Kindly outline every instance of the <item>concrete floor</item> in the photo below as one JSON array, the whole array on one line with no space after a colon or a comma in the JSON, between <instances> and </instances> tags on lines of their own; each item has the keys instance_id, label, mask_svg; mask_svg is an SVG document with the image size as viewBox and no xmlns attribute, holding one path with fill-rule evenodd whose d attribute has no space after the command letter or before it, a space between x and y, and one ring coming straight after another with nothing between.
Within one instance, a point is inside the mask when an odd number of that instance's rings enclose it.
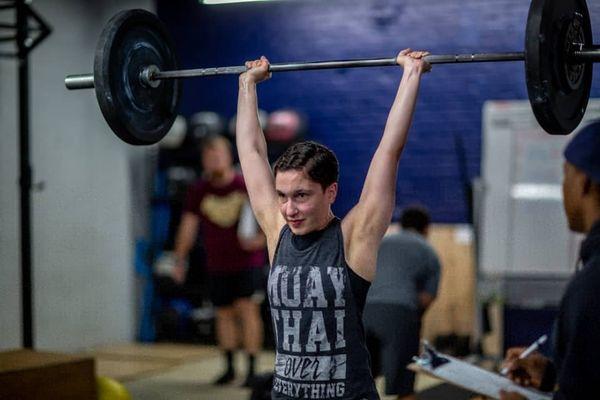
<instances>
[{"instance_id":1,"label":"concrete floor","mask_svg":"<svg viewBox=\"0 0 600 400\"><path fill-rule=\"evenodd\" d=\"M160 344L146 345L132 344L98 348L88 353L96 359L97 376L110 377L122 382L134 399L148 400L247 400L250 396L250 389L241 387L246 369L245 357L241 353L236 356L235 363L238 377L232 384L224 386L214 386L210 384L223 372L224 364L218 349L211 346L199 346ZM273 371L274 354L270 352L262 352L257 360L257 373L264 373ZM420 374L417 378L417 391L437 385L439 381ZM393 396L383 396L381 400L392 400ZM383 380L378 380L378 388L382 389Z\"/></svg>"}]
</instances>

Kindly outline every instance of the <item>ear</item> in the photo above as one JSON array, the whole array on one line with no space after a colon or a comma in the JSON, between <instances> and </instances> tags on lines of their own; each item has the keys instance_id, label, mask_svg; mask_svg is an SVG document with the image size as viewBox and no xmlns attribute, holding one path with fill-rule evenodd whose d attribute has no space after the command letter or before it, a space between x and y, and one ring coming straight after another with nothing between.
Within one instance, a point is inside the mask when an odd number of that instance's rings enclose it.
<instances>
[{"instance_id":1,"label":"ear","mask_svg":"<svg viewBox=\"0 0 600 400\"><path fill-rule=\"evenodd\" d=\"M335 182L328 186L325 190L325 195L329 203L332 204L335 200L337 196L338 186L337 182Z\"/></svg>"},{"instance_id":2,"label":"ear","mask_svg":"<svg viewBox=\"0 0 600 400\"><path fill-rule=\"evenodd\" d=\"M575 194L580 197L589 194L591 189L592 183L588 176L583 172L576 167L570 165L571 182L570 187L571 191Z\"/></svg>"},{"instance_id":3,"label":"ear","mask_svg":"<svg viewBox=\"0 0 600 400\"><path fill-rule=\"evenodd\" d=\"M590 184L590 190L592 194L592 196L593 194L600 205L600 183L592 182Z\"/></svg>"},{"instance_id":4,"label":"ear","mask_svg":"<svg viewBox=\"0 0 600 400\"><path fill-rule=\"evenodd\" d=\"M593 183L590 178L586 175L584 175L583 180L582 191L584 195L587 195L591 193L592 189Z\"/></svg>"}]
</instances>

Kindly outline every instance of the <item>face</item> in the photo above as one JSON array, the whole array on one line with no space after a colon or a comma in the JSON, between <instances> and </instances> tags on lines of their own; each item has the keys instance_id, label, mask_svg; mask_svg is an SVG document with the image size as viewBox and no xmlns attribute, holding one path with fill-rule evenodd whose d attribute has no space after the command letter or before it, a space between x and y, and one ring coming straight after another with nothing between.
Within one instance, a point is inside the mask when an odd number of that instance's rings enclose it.
<instances>
[{"instance_id":1,"label":"face","mask_svg":"<svg viewBox=\"0 0 600 400\"><path fill-rule=\"evenodd\" d=\"M285 219L292 232L297 235L303 235L318 230L323 229L329 221L331 216L331 205L334 201L337 194L337 183L334 183L324 190L319 183L312 181L303 170L291 170L277 173L275 180L276 191L278 195L280 211L282 215Z\"/></svg>"},{"instance_id":2,"label":"face","mask_svg":"<svg viewBox=\"0 0 600 400\"><path fill-rule=\"evenodd\" d=\"M232 159L231 152L227 144L222 141L215 141L210 145L202 149L202 164L204 172L210 177L219 177L225 174L232 166Z\"/></svg>"},{"instance_id":3,"label":"face","mask_svg":"<svg viewBox=\"0 0 600 400\"><path fill-rule=\"evenodd\" d=\"M581 198L583 189L581 186L582 184L581 173L571 164L566 161L563 165L563 180L562 184L563 196L563 203L565 214L567 218L569 227L573 232L584 232L584 227L583 214Z\"/></svg>"}]
</instances>

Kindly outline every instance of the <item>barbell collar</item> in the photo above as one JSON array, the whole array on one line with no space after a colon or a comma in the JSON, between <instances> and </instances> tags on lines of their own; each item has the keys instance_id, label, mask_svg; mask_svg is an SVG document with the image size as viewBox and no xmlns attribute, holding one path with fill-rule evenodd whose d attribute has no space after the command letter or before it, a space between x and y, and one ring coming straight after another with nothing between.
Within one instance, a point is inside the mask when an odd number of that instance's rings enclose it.
<instances>
[{"instance_id":1,"label":"barbell collar","mask_svg":"<svg viewBox=\"0 0 600 400\"><path fill-rule=\"evenodd\" d=\"M151 65L144 68L141 72L139 78L143 85L150 88L157 88L160 84L160 80L155 79L155 75L161 71L156 65Z\"/></svg>"}]
</instances>

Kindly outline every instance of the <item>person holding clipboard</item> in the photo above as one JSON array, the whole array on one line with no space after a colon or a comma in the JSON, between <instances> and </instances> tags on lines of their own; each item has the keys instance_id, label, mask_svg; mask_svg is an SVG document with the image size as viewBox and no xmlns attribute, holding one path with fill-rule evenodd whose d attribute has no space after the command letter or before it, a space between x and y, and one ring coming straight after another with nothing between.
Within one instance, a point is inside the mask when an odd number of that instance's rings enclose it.
<instances>
[{"instance_id":1,"label":"person holding clipboard","mask_svg":"<svg viewBox=\"0 0 600 400\"><path fill-rule=\"evenodd\" d=\"M563 189L564 210L571 230L575 232L584 233L586 237L581 246L579 268L569 283L561 301L551 341L553 345L553 357L550 359L535 351L523 358L526 348L512 348L507 351L505 366L508 377L518 384L553 393L553 399L591 399L600 397L600 217L600 120L592 123L581 130L570 142L565 150ZM516 400L526 398L517 393L500 391L500 400Z\"/></svg>"}]
</instances>

